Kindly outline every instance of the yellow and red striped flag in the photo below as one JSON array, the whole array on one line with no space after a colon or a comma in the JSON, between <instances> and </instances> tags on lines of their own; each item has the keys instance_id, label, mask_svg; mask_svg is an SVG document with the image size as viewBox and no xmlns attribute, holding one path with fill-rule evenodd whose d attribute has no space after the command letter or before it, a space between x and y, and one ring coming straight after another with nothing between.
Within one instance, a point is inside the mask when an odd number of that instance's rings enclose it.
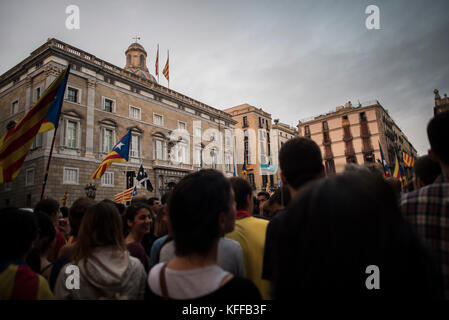
<instances>
[{"instance_id":1,"label":"yellow and red striped flag","mask_svg":"<svg viewBox=\"0 0 449 320\"><path fill-rule=\"evenodd\" d=\"M117 203L122 203L127 201L131 201L134 196L137 195L137 190L135 186L124 191L119 193L114 196L116 204Z\"/></svg>"},{"instance_id":2,"label":"yellow and red striped flag","mask_svg":"<svg viewBox=\"0 0 449 320\"><path fill-rule=\"evenodd\" d=\"M169 53L168 51L167 60L167 61L163 70L163 73L167 80L169 81Z\"/></svg>"},{"instance_id":3,"label":"yellow and red striped flag","mask_svg":"<svg viewBox=\"0 0 449 320\"><path fill-rule=\"evenodd\" d=\"M29 150L37 134L43 132L48 131L57 127L67 81L70 70L69 65L53 82L36 103L19 122L4 135L0 140L0 183L10 182L14 180L18 175Z\"/></svg>"},{"instance_id":4,"label":"yellow and red striped flag","mask_svg":"<svg viewBox=\"0 0 449 320\"><path fill-rule=\"evenodd\" d=\"M159 74L159 63L158 65L159 57L159 46L158 44L157 53L157 54L155 62L155 75L158 76Z\"/></svg>"},{"instance_id":5,"label":"yellow and red striped flag","mask_svg":"<svg viewBox=\"0 0 449 320\"><path fill-rule=\"evenodd\" d=\"M406 167L413 167L414 165L415 159L407 154L408 153L403 152L403 161Z\"/></svg>"}]
</instances>

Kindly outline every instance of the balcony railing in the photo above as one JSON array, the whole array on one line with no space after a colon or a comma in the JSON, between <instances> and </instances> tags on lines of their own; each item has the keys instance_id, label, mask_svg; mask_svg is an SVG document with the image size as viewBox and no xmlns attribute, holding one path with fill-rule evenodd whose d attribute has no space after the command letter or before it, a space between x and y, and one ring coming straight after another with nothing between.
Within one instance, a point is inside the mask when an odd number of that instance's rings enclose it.
<instances>
[{"instance_id":1,"label":"balcony railing","mask_svg":"<svg viewBox=\"0 0 449 320\"><path fill-rule=\"evenodd\" d=\"M370 137L371 134L370 134L368 126L366 122L362 123L361 124L361 136L362 138L366 138Z\"/></svg>"},{"instance_id":2,"label":"balcony railing","mask_svg":"<svg viewBox=\"0 0 449 320\"><path fill-rule=\"evenodd\" d=\"M373 147L371 146L363 146L362 151L364 153L373 153L374 151Z\"/></svg>"},{"instance_id":3,"label":"balcony railing","mask_svg":"<svg viewBox=\"0 0 449 320\"><path fill-rule=\"evenodd\" d=\"M348 149L346 150L345 151L345 156L349 157L350 156L354 156L355 154L355 150L353 149Z\"/></svg>"}]
</instances>

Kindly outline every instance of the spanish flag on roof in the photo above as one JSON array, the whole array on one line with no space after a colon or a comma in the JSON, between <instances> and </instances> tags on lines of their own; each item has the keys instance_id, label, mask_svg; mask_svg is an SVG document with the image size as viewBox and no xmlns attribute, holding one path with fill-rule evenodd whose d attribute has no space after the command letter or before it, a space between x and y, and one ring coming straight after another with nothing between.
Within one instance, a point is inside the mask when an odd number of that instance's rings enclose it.
<instances>
[{"instance_id":1,"label":"spanish flag on roof","mask_svg":"<svg viewBox=\"0 0 449 320\"><path fill-rule=\"evenodd\" d=\"M25 116L0 139L0 183L10 182L14 180L18 175L29 150L37 134L57 128L68 77L70 70L70 64L54 81L32 108L27 112Z\"/></svg>"}]
</instances>

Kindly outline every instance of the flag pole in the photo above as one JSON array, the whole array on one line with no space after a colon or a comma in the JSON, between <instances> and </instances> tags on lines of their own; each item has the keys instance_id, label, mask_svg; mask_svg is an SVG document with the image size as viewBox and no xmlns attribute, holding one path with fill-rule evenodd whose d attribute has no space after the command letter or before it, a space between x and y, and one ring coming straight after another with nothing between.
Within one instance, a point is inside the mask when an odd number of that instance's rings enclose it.
<instances>
[{"instance_id":1,"label":"flag pole","mask_svg":"<svg viewBox=\"0 0 449 320\"><path fill-rule=\"evenodd\" d=\"M170 82L169 77L170 79L170 75L167 80L168 80L168 88L170 88L169 84ZM168 51L168 62L169 60L169 49ZM169 69L168 70L169 72ZM169 74L169 73L168 72L168 74Z\"/></svg>"},{"instance_id":2,"label":"flag pole","mask_svg":"<svg viewBox=\"0 0 449 320\"><path fill-rule=\"evenodd\" d=\"M46 169L41 193L40 200L44 200L43 199L45 192L46 185L48 178L48 174L52 157L54 146L57 130L59 126L59 120L62 107L62 100L60 106L59 104L59 108L58 115L54 124L55 125L54 134L52 140L52 142L48 161ZM62 92L63 96L65 92L65 86L67 85L68 75L69 75L71 66L70 67L70 63L67 68L66 75L65 74L66 79L66 83L64 83L64 79L61 85L64 84L64 88ZM58 93L59 91L61 89L58 89Z\"/></svg>"},{"instance_id":3,"label":"flag pole","mask_svg":"<svg viewBox=\"0 0 449 320\"><path fill-rule=\"evenodd\" d=\"M59 126L57 126L54 130L54 135L53 135L51 147L46 169L44 179L41 193L40 200L44 200L43 199L45 192L46 185L48 177L49 167L50 169L50 164L52 157L53 150L56 136L56 133ZM59 122L59 119L58 120Z\"/></svg>"},{"instance_id":4,"label":"flag pole","mask_svg":"<svg viewBox=\"0 0 449 320\"><path fill-rule=\"evenodd\" d=\"M158 43L157 50L157 70L158 84L159 82L159 45Z\"/></svg>"}]
</instances>

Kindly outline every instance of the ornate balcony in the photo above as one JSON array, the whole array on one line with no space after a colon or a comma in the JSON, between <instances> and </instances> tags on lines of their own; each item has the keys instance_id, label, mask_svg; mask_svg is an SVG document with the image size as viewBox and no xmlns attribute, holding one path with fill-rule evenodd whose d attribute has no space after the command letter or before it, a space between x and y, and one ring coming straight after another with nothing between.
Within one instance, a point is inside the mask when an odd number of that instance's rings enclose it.
<instances>
[{"instance_id":1,"label":"ornate balcony","mask_svg":"<svg viewBox=\"0 0 449 320\"><path fill-rule=\"evenodd\" d=\"M355 155L355 151L352 147L351 149L346 149L345 152L345 156L348 157L353 156Z\"/></svg>"}]
</instances>

